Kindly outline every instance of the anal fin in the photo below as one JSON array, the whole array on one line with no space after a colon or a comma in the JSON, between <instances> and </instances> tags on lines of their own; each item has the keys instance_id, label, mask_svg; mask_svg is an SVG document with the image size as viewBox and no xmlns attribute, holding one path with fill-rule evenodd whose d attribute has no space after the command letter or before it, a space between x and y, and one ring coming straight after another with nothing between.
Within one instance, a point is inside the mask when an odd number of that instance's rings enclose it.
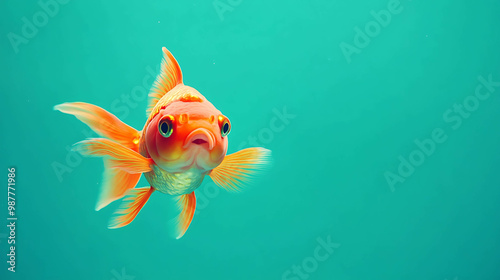
<instances>
[{"instance_id":1,"label":"anal fin","mask_svg":"<svg viewBox=\"0 0 500 280\"><path fill-rule=\"evenodd\" d=\"M195 212L196 204L195 192L194 192L180 196L178 201L178 205L181 210L180 214L177 218L176 233L176 240L180 238L184 235L188 228L193 218Z\"/></svg>"},{"instance_id":2,"label":"anal fin","mask_svg":"<svg viewBox=\"0 0 500 280\"><path fill-rule=\"evenodd\" d=\"M112 164L105 158L104 165L103 180L98 200L96 206L96 211L98 211L114 201L124 197L127 191L134 188L137 184L140 179L141 175L140 173L131 174L127 172L117 168L112 168Z\"/></svg>"},{"instance_id":3,"label":"anal fin","mask_svg":"<svg viewBox=\"0 0 500 280\"><path fill-rule=\"evenodd\" d=\"M126 196L123 200L122 203L117 211L115 211L114 216L109 223L108 228L113 229L122 227L127 225L131 223L146 203L155 189L152 187L145 187L143 188L138 188L132 189L128 191Z\"/></svg>"}]
</instances>

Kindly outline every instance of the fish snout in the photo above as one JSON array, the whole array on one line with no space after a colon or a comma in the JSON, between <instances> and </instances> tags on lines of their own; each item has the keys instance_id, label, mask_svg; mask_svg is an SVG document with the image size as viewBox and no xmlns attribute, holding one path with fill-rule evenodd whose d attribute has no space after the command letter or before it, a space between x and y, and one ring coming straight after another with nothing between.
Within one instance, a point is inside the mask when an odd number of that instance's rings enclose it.
<instances>
[{"instance_id":1,"label":"fish snout","mask_svg":"<svg viewBox=\"0 0 500 280\"><path fill-rule=\"evenodd\" d=\"M198 128L189 133L189 134L186 139L183 147L185 148L192 144L197 145L202 145L207 144L209 150L212 150L215 146L216 141L215 140L215 136L208 130L204 128Z\"/></svg>"}]
</instances>

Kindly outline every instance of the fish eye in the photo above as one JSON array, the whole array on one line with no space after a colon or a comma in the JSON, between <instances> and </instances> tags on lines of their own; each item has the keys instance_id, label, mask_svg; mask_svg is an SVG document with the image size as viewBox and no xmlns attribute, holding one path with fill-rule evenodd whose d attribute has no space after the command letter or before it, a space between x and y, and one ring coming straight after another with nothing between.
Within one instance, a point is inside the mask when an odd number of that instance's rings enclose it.
<instances>
[{"instance_id":1,"label":"fish eye","mask_svg":"<svg viewBox=\"0 0 500 280\"><path fill-rule=\"evenodd\" d=\"M158 130L161 135L166 138L170 137L172 135L173 131L173 127L174 117L170 115L166 115L159 121Z\"/></svg>"},{"instance_id":2,"label":"fish eye","mask_svg":"<svg viewBox=\"0 0 500 280\"><path fill-rule=\"evenodd\" d=\"M220 116L219 119L219 123L221 130L221 136L224 137L228 135L230 131L231 127L231 125L229 121L226 117Z\"/></svg>"}]
</instances>

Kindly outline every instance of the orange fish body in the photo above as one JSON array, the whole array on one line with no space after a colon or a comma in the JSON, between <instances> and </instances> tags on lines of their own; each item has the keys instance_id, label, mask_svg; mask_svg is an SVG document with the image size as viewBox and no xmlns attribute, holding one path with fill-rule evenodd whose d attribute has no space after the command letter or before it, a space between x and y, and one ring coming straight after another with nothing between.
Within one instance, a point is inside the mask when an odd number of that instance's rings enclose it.
<instances>
[{"instance_id":1,"label":"orange fish body","mask_svg":"<svg viewBox=\"0 0 500 280\"><path fill-rule=\"evenodd\" d=\"M248 148L230 155L226 155L228 144L227 137L231 128L230 120L218 110L197 90L182 83L182 73L176 60L167 49L163 48L164 57L161 70L149 95L148 118L142 131L138 131L122 122L112 114L97 106L81 102L60 104L53 108L62 112L74 115L97 133L106 138L91 138L75 144L75 148L84 155L103 157L105 167L104 178L96 208L99 210L115 200L125 197L121 205L110 222L109 228L118 228L129 224L137 215L155 190L178 198L179 205L182 209L177 221L176 232L177 239L182 237L191 223L196 206L195 191L201 184L207 174L217 185L228 190L238 190L254 176L268 161L271 152L263 148ZM142 188L135 188L142 173L151 186Z\"/></svg>"}]
</instances>

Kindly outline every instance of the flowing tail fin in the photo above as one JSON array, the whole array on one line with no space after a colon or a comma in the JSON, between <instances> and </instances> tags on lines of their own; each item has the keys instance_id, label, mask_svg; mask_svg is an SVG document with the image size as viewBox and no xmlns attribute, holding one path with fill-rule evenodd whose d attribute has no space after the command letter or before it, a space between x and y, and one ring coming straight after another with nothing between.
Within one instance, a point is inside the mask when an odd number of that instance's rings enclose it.
<instances>
[{"instance_id":1,"label":"flowing tail fin","mask_svg":"<svg viewBox=\"0 0 500 280\"><path fill-rule=\"evenodd\" d=\"M99 138L89 139L76 143L74 148L84 155L93 156L99 156L104 158L104 168L103 181L100 194L96 206L96 210L99 210L106 206L110 203L125 196L128 190L133 189L140 179L141 173L151 171L152 160L142 157L138 152L138 146L141 133L121 121L115 116L100 107L91 104L79 102L73 103L65 103L55 106L54 109L64 113L71 114L86 124L94 131L98 134L109 139Z\"/></svg>"},{"instance_id":2,"label":"flowing tail fin","mask_svg":"<svg viewBox=\"0 0 500 280\"><path fill-rule=\"evenodd\" d=\"M126 147L136 151L138 150L138 145L140 138L140 132L124 123L115 116L107 111L97 106L91 104L80 102L75 102L73 103L65 103L54 106L54 109L64 113L73 115L91 128L95 132L101 136L108 138Z\"/></svg>"}]
</instances>

